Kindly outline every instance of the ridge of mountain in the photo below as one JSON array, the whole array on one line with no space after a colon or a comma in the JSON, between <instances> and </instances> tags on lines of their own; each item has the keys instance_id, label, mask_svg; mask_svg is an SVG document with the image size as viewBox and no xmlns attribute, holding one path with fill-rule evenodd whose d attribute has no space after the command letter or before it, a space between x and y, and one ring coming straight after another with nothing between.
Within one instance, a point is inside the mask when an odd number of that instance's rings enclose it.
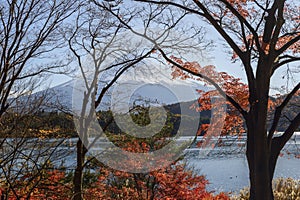
<instances>
[{"instance_id":1,"label":"ridge of mountain","mask_svg":"<svg viewBox=\"0 0 300 200\"><path fill-rule=\"evenodd\" d=\"M163 86L163 81L159 84L147 84L141 83L142 87L137 88L130 98L131 104L136 103L135 98L139 100L143 100L153 105L168 105L175 104L181 102L188 102L193 100L196 101L197 99L197 89L207 91L211 88L202 85L198 85L193 82L189 83L192 84L189 86L195 93L193 97L187 95L185 96L185 88L188 85L176 85L176 92L182 92L179 101L176 95L172 93L169 89ZM41 108L49 112L51 111L60 110L72 111L72 100L74 97L73 91L76 84L74 80L70 81L66 82L45 90L39 91L28 96L20 97L19 101L28 103L33 105L36 100L44 98L46 103ZM111 95L114 91L113 92L114 88L110 89L104 96L98 110L106 110L110 109L112 100ZM122 96L118 97L122 99Z\"/></svg>"},{"instance_id":2,"label":"ridge of mountain","mask_svg":"<svg viewBox=\"0 0 300 200\"><path fill-rule=\"evenodd\" d=\"M40 91L30 95L31 96L24 96L19 98L17 102L24 102L23 104L31 107L38 101L42 98L46 99L45 100L45 104L37 108L46 112L54 112L58 111L71 112L72 110L72 104L73 92L75 84L74 80L69 81L46 90ZM181 114L182 109L189 115L196 115L191 112L196 112L189 108L197 101L196 94L196 90L198 89L206 91L210 90L211 88L195 84L194 82L190 82L190 87L195 90L195 99L182 99L179 103L174 94L172 98L165 98L169 94L167 91L168 88L163 87L158 84L149 84L141 88L137 89L136 96L144 97L152 105L158 107L162 106L169 111L174 114ZM287 120L295 115L300 109L299 104L294 105L290 108L286 109L284 114L286 118L280 120L279 124L278 131L283 131L287 126ZM111 94L104 95L99 111L100 110L109 110L111 105ZM205 112L201 112L201 116L205 118L210 118L210 111ZM180 86L176 86L179 91L184 89L185 85ZM293 97L296 102L300 102L300 96ZM270 99L274 102L278 99L273 97ZM155 96L154 99L150 99L152 94ZM283 98L286 96L282 96L277 98ZM163 98L165 102L160 102ZM155 101L152 104L151 101Z\"/></svg>"}]
</instances>

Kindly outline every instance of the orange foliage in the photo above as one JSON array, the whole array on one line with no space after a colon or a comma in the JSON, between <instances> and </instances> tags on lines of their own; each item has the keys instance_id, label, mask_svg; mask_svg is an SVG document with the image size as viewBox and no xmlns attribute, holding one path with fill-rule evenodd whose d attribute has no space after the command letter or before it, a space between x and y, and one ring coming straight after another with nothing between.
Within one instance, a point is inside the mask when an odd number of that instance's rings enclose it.
<instances>
[{"instance_id":1,"label":"orange foliage","mask_svg":"<svg viewBox=\"0 0 300 200\"><path fill-rule=\"evenodd\" d=\"M169 200L199 199L216 200L229 200L229 197L224 193L222 193L215 195L205 190L208 183L204 176L195 175L192 171L186 169L184 164L179 164L175 162L171 165L159 170L147 173L142 173L136 174L114 170L100 164L99 168L97 180L83 190L84 194L83 195L85 200L115 200L120 199L136 200L140 199ZM19 199L24 200L30 192L30 200L45 199L61 200L72 199L72 183L65 183L66 176L64 171L55 170L51 171L47 171L45 177L38 182L38 178L31 183L34 184L38 184L32 192L29 191L30 187L24 189L24 187L32 177L29 173L25 179L19 181L19 185L16 189ZM145 143L136 141L127 145L126 149L137 152L144 152L149 151L148 147ZM8 199L13 200L17 199L10 190ZM0 189L0 194L4 191Z\"/></svg>"},{"instance_id":2,"label":"orange foliage","mask_svg":"<svg viewBox=\"0 0 300 200\"><path fill-rule=\"evenodd\" d=\"M101 174L105 174L105 176L101 175L99 177L99 181L95 183L93 188L88 189L85 197L88 199L131 199L152 199L157 200L164 199L175 200L184 199L188 200L190 199L229 200L229 197L224 193L214 195L210 192L206 191L206 186L209 182L202 176L194 175L191 171L187 171L182 164L175 164L166 168L145 174L133 174L125 172L121 172L106 168L101 169Z\"/></svg>"},{"instance_id":3,"label":"orange foliage","mask_svg":"<svg viewBox=\"0 0 300 200\"><path fill-rule=\"evenodd\" d=\"M244 18L256 31L258 37L259 43L254 45L254 51L257 51L259 47L264 50L267 55L269 51L270 40L268 43L264 43L262 40L264 33L264 26L269 13L264 9L268 3L261 1L262 2L251 0L226 0L233 8L237 13L232 12L229 6L224 5L223 1L211 0L210 3L211 6L207 5L211 13L210 14L214 17L215 21L219 22L225 30L230 30L227 31L235 34L237 30L241 31L240 19L238 19L237 14ZM289 41L295 37L299 36L300 28L299 24L300 22L300 7L297 0L292 0L284 2L283 17L285 22L277 38L273 38L275 43L275 48L279 49ZM245 28L245 35L236 34L239 38L241 43L239 44L241 49L244 50L246 49L246 44L251 47L254 42L253 33L247 28ZM298 40L293 44L286 50L293 54L300 53L300 41ZM237 59L237 54L233 52L233 59ZM269 3L268 9L272 8L271 7L272 3ZM274 30L270 30L274 35L275 27ZM239 41L234 41L238 44Z\"/></svg>"},{"instance_id":4,"label":"orange foliage","mask_svg":"<svg viewBox=\"0 0 300 200\"><path fill-rule=\"evenodd\" d=\"M12 190L5 187L0 188L0 194L7 195L9 200L15 200L17 199L24 200L29 198L30 200L49 199L55 200L68 199L71 193L70 184L63 184L63 180L65 177L65 173L61 171L57 170L53 170L51 171L47 171L43 172L43 177L39 176L35 176L32 174L28 174L23 177L19 180L14 183L14 189L16 193L15 195Z\"/></svg>"},{"instance_id":5,"label":"orange foliage","mask_svg":"<svg viewBox=\"0 0 300 200\"><path fill-rule=\"evenodd\" d=\"M171 59L186 69L190 71L198 73L202 75L206 76L219 85L226 95L230 97L238 103L245 111L249 111L249 90L248 85L242 82L241 79L232 76L225 72L217 72L214 66L210 65L202 67L199 63L195 62L185 62L181 59L171 55ZM223 129L222 134L228 134L233 135L240 134L245 132L244 127L244 119L231 103L227 101L227 113ZM199 111L212 110L213 108L216 113L221 106L221 105L217 103L212 104L213 97L220 96L220 93L216 89L206 92L198 89L199 97L198 101L199 105L195 105L191 107ZM198 80L206 85L211 85L207 80L200 78L194 76L175 66L172 67L173 70L172 74L173 78L188 79ZM271 112L282 102L284 98L277 98L276 102L270 99L269 98L268 105L271 114ZM209 124L202 124L198 132L199 135L211 128Z\"/></svg>"},{"instance_id":6,"label":"orange foliage","mask_svg":"<svg viewBox=\"0 0 300 200\"><path fill-rule=\"evenodd\" d=\"M225 93L227 95L237 102L245 111L249 111L249 87L239 79L232 76L224 72L217 72L214 66L207 66L201 67L199 63L195 62L184 62L182 59L172 56L172 60L179 64L190 71L195 72L208 77L220 86ZM244 126L245 126L243 117L241 115L229 101L227 101L227 113L224 125L222 123L214 122L212 127L210 124L201 124L197 134L209 137L209 135L204 135L209 131L214 132L214 126L217 127L221 123L223 126L222 135L239 135L245 133ZM215 110L214 114L218 114L218 110L222 105L216 103L212 103L213 98L220 95L219 91L214 89L210 91L196 90L199 94L198 102L191 107L191 109L195 109L199 112L209 110ZM300 91L297 91L291 99L283 112L285 115L287 111L291 118L295 117L298 111L298 107L300 99ZM194 76L175 66L173 66L173 71L172 76L175 78L199 80L206 85L211 85L208 81ZM285 99L287 95L278 95L274 98L269 98L268 103L269 114L267 119L272 120L275 110ZM205 147L206 143L202 141L198 143L198 147ZM299 154L294 157L300 158Z\"/></svg>"},{"instance_id":7,"label":"orange foliage","mask_svg":"<svg viewBox=\"0 0 300 200\"><path fill-rule=\"evenodd\" d=\"M103 166L100 170L100 175L97 182L94 187L88 190L87 194L95 194L94 191L102 191L101 194L90 196L85 196L89 199L152 199L156 200L163 199L168 200L187 199L210 199L208 200L220 199L229 200L228 196L222 193L216 196L206 190L206 186L208 183L204 176L195 175L192 171L186 170L184 164L179 164L175 162L171 165L153 172L135 174L114 170ZM133 140L129 144L125 138L125 140L127 145L122 148L125 150L129 150L135 152L149 152L149 145L142 141ZM137 167L140 167L138 162L133 164ZM159 148L161 144L157 144L154 148Z\"/></svg>"},{"instance_id":8,"label":"orange foliage","mask_svg":"<svg viewBox=\"0 0 300 200\"><path fill-rule=\"evenodd\" d=\"M227 95L234 99L243 109L248 110L249 108L249 104L248 100L249 96L249 90L248 85L242 82L241 79L233 77L225 72L217 72L214 66L210 65L201 67L199 63L195 62L183 62L182 59L172 56L171 58L176 62L181 65L186 69L204 75L208 77L213 81L217 83ZM231 104L232 103L227 102L227 114L225 119L225 123L222 134L238 134L244 132L243 123L243 118ZM198 111L213 110L217 113L219 108L220 110L221 105L217 103L211 104L213 97L220 96L219 92L216 90L206 91L198 90L199 96L198 102L200 106L193 106ZM206 85L210 85L210 83L204 79L200 79L185 72L177 67L173 66L173 72L172 74L173 78L177 78L186 79L188 78L200 81ZM213 128L207 124L200 126L199 134L207 131L208 127Z\"/></svg>"},{"instance_id":9,"label":"orange foliage","mask_svg":"<svg viewBox=\"0 0 300 200\"><path fill-rule=\"evenodd\" d=\"M300 35L300 33L294 33L296 34L288 35L284 35L278 38L278 39L275 46L276 50L280 49L282 47L289 41L295 37ZM285 51L289 51L293 53L293 54L300 53L300 41L299 41L297 42L296 42L292 45ZM260 47L258 48L262 48L266 54L268 54L270 47L270 45L263 42L263 36L259 36L258 38ZM257 52L258 49L256 45L253 45L254 42L254 38L253 35L248 35L247 38L247 40L250 46L252 45L254 46L254 50L256 50ZM232 60L234 60L238 58L238 56L234 51L233 53ZM242 46L241 44L241 49L245 50L246 48L244 43Z\"/></svg>"}]
</instances>

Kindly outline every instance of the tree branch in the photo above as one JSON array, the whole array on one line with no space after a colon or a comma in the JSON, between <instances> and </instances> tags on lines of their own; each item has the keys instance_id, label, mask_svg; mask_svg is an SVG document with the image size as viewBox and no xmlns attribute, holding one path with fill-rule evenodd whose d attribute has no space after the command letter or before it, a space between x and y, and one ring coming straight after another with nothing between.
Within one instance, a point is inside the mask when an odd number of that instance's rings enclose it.
<instances>
[{"instance_id":1,"label":"tree branch","mask_svg":"<svg viewBox=\"0 0 300 200\"><path fill-rule=\"evenodd\" d=\"M294 44L299 41L300 41L300 33L299 35L290 40L284 45L279 49L275 52L277 53L276 55L278 56L282 54L284 52Z\"/></svg>"},{"instance_id":2,"label":"tree branch","mask_svg":"<svg viewBox=\"0 0 300 200\"><path fill-rule=\"evenodd\" d=\"M152 53L152 50L148 52L144 55L140 57L134 61L130 63L126 66L121 69L119 73L115 76L114 77L101 91L96 101L95 102L95 108L97 108L101 102L101 101L103 97L107 91L118 79L123 73L131 67L138 63L142 60L148 56Z\"/></svg>"},{"instance_id":3,"label":"tree branch","mask_svg":"<svg viewBox=\"0 0 300 200\"><path fill-rule=\"evenodd\" d=\"M290 59L287 59L274 65L272 70L272 74L279 68L284 65L292 62L299 61L300 61L300 57L292 57L291 55Z\"/></svg>"},{"instance_id":4,"label":"tree branch","mask_svg":"<svg viewBox=\"0 0 300 200\"><path fill-rule=\"evenodd\" d=\"M248 113L231 97L227 95L217 83L210 78L204 75L190 70L185 68L179 64L175 62L167 56L164 52L164 51L159 48L158 49L158 50L166 60L167 61L180 69L189 73L196 76L204 79L214 86L219 93L225 98L241 113L244 118L246 118Z\"/></svg>"},{"instance_id":5,"label":"tree branch","mask_svg":"<svg viewBox=\"0 0 300 200\"><path fill-rule=\"evenodd\" d=\"M269 131L268 137L268 141L271 142L272 139L277 127L283 110L289 102L294 95L300 88L300 83L298 83L294 88L286 97L282 103L281 102L280 106L276 107L273 121L272 125Z\"/></svg>"},{"instance_id":6,"label":"tree branch","mask_svg":"<svg viewBox=\"0 0 300 200\"><path fill-rule=\"evenodd\" d=\"M135 0L133 1L140 2L151 3L155 4L164 5L170 5L180 8L189 12L192 13L202 16L204 16L204 14L200 12L193 9L191 9L183 5L170 1L161 1L145 0Z\"/></svg>"},{"instance_id":7,"label":"tree branch","mask_svg":"<svg viewBox=\"0 0 300 200\"><path fill-rule=\"evenodd\" d=\"M259 52L263 54L264 54L264 52L261 48L260 46L259 37L256 30L252 27L250 23L237 11L227 0L219 0L224 3L229 10L235 15L242 24L246 24L245 25L250 31L253 34L255 42ZM242 28L243 33L244 32L244 28Z\"/></svg>"},{"instance_id":8,"label":"tree branch","mask_svg":"<svg viewBox=\"0 0 300 200\"><path fill-rule=\"evenodd\" d=\"M276 49L276 44L278 41L279 35L281 31L282 27L285 22L284 17L284 4L285 0L281 1L277 1L273 4L277 3L277 16L276 23L273 34L272 39L271 37L270 48L269 53L272 54ZM277 57L276 55L275 58Z\"/></svg>"},{"instance_id":9,"label":"tree branch","mask_svg":"<svg viewBox=\"0 0 300 200\"><path fill-rule=\"evenodd\" d=\"M285 145L292 136L297 129L300 125L300 113L298 113L298 114L291 122L289 126L284 133L284 134L278 137L273 138L273 141L271 142L277 142L275 143L279 146L278 147L279 152Z\"/></svg>"}]
</instances>

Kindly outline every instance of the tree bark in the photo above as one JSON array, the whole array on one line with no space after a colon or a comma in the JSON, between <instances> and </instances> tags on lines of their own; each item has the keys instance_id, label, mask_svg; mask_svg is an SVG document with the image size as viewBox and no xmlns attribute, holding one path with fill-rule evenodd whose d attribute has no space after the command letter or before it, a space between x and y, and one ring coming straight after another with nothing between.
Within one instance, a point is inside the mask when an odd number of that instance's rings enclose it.
<instances>
[{"instance_id":1,"label":"tree bark","mask_svg":"<svg viewBox=\"0 0 300 200\"><path fill-rule=\"evenodd\" d=\"M270 81L268 78L268 64L269 64L267 60L261 59L258 63L258 72L256 75L255 86L254 90L250 91L250 110L247 116L246 122L247 128L247 149L246 154L249 168L250 184L250 200L273 200L274 198L272 188L272 183L275 166L277 158L271 151L272 144L268 140L267 123L269 92L269 87Z\"/></svg>"},{"instance_id":2,"label":"tree bark","mask_svg":"<svg viewBox=\"0 0 300 200\"><path fill-rule=\"evenodd\" d=\"M83 191L82 192L83 174L83 166L85 159L86 150L81 140L81 138L78 138L77 145L76 144L77 152L77 165L75 171L73 180L74 190L73 189L74 193L73 198L75 200L83 200L83 195L82 197Z\"/></svg>"},{"instance_id":3,"label":"tree bark","mask_svg":"<svg viewBox=\"0 0 300 200\"><path fill-rule=\"evenodd\" d=\"M247 143L247 157L249 169L250 183L250 200L273 200L274 198L272 190L272 181L276 162L273 162L273 158L270 154L268 150L267 140L266 139L262 140L257 140L253 143ZM253 135L253 131L257 131L254 129L248 131ZM259 135L261 134L256 134ZM251 137L254 138L256 137Z\"/></svg>"},{"instance_id":4,"label":"tree bark","mask_svg":"<svg viewBox=\"0 0 300 200\"><path fill-rule=\"evenodd\" d=\"M249 169L250 181L250 200L258 200L262 199L267 200L273 200L274 198L272 187L272 182L278 157L279 155L277 147L272 148L271 152L268 152L268 145L255 141L255 145L251 144L247 146L247 156Z\"/></svg>"}]
</instances>

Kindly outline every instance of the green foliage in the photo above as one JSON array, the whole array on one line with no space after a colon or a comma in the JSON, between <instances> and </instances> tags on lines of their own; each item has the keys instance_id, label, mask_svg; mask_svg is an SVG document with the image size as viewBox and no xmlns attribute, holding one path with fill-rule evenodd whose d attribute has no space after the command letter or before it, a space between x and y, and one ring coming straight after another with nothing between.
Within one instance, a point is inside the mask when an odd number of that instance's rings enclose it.
<instances>
[{"instance_id":1,"label":"green foliage","mask_svg":"<svg viewBox=\"0 0 300 200\"><path fill-rule=\"evenodd\" d=\"M148 107L137 106L135 107L131 110L130 115L134 123L139 124L137 125L144 126L149 125L151 122L151 120L149 116L149 112L150 108ZM159 117L161 116L156 116Z\"/></svg>"}]
</instances>

